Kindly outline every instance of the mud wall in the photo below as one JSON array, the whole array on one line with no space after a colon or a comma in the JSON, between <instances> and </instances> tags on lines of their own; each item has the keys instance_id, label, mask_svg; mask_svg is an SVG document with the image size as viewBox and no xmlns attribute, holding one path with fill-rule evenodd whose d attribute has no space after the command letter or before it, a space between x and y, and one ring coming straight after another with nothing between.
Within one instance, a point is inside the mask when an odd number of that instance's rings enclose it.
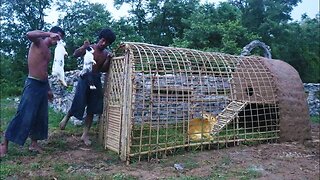
<instances>
[{"instance_id":1,"label":"mud wall","mask_svg":"<svg viewBox=\"0 0 320 180\"><path fill-rule=\"evenodd\" d=\"M303 141L311 139L311 131L309 111L307 101L307 96L305 92L303 84L297 71L291 66L283 61L270 59L265 59L264 62L269 69L273 76L276 86L276 93L279 103L280 127L280 141L299 141L303 142Z\"/></svg>"}]
</instances>

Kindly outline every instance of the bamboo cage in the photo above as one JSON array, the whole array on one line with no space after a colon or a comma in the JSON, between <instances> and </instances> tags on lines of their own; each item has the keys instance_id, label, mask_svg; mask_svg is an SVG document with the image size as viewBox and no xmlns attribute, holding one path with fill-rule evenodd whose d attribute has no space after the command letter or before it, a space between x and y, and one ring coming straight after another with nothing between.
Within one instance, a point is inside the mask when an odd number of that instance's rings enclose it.
<instances>
[{"instance_id":1,"label":"bamboo cage","mask_svg":"<svg viewBox=\"0 0 320 180\"><path fill-rule=\"evenodd\" d=\"M290 77L281 78L280 69L272 68L283 61L254 56L235 56L221 53L205 52L189 49L165 47L142 43L127 42L122 44L121 49L112 60L110 71L106 81L104 104L104 111L100 121L99 139L105 147L118 153L121 159L128 162L134 158L138 160L144 159L161 158L176 152L180 149L217 149L242 144L252 144L268 142L276 142L280 139L286 140L309 139L307 122L308 116L305 112L291 116L287 106L292 106L290 98L279 98L279 96L287 96L287 92L280 88L297 75L297 71L290 69L285 72ZM293 79L296 83L294 93L288 95L301 97L296 108L306 108L305 95L298 79ZM194 122L201 122L200 139L191 139ZM210 130L206 130L203 113L207 113L217 121L210 125ZM299 127L290 126L282 130L281 123L295 124L297 122L302 122ZM294 137L290 134L294 132L300 134ZM293 117L298 119L289 123ZM286 68L289 64L281 64Z\"/></svg>"}]
</instances>

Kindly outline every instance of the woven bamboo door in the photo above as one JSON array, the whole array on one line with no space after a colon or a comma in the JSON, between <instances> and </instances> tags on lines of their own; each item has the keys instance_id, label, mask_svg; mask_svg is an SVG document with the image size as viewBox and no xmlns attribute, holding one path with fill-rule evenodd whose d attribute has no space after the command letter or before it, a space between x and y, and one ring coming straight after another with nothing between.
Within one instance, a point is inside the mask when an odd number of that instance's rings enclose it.
<instances>
[{"instance_id":1,"label":"woven bamboo door","mask_svg":"<svg viewBox=\"0 0 320 180\"><path fill-rule=\"evenodd\" d=\"M124 74L124 57L116 57L112 59L108 81L107 90L105 99L105 115L104 130L105 148L111 149L119 154L120 152L121 135L122 105L123 92Z\"/></svg>"}]
</instances>

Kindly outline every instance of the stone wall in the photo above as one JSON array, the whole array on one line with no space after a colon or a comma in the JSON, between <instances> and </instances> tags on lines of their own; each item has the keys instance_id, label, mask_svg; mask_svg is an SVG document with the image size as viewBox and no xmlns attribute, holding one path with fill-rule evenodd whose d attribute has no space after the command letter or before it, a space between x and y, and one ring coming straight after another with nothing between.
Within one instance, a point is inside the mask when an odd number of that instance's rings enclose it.
<instances>
[{"instance_id":1,"label":"stone wall","mask_svg":"<svg viewBox=\"0 0 320 180\"><path fill-rule=\"evenodd\" d=\"M54 95L53 103L50 105L55 109L53 110L59 111L64 113L68 113L67 112L71 106L72 100L74 96L75 92L75 89L77 85L78 74L80 71L78 70L74 70L76 71L70 71L65 73L65 79L67 83L68 87L64 87L60 82L55 76L49 76L49 83L51 88Z\"/></svg>"},{"instance_id":2,"label":"stone wall","mask_svg":"<svg viewBox=\"0 0 320 180\"><path fill-rule=\"evenodd\" d=\"M308 93L308 99L307 97L308 102L309 110L310 115L319 115L320 107L320 83L304 83L304 88L306 93Z\"/></svg>"},{"instance_id":3,"label":"stone wall","mask_svg":"<svg viewBox=\"0 0 320 180\"><path fill-rule=\"evenodd\" d=\"M78 76L79 70L74 70L76 71L69 71L65 73L66 77L66 81L68 85L68 87L63 87L59 81L54 77L53 76L49 76L49 80L51 88L54 94L54 98L53 103L49 105L52 106L54 110L59 111L65 113L67 112L71 105L77 83ZM308 99L309 111L310 115L319 115L320 106L320 102L319 98L320 94L320 84L306 83L304 84L305 92L308 93ZM75 120L74 118L74 124L80 123ZM102 76L102 80L104 80L104 76Z\"/></svg>"}]
</instances>

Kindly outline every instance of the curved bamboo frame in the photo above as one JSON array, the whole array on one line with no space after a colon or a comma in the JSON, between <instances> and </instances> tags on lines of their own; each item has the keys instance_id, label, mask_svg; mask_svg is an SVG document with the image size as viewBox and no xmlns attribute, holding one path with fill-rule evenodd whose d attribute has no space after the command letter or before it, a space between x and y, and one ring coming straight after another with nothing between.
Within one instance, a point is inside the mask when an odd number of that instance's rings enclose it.
<instances>
[{"instance_id":1,"label":"curved bamboo frame","mask_svg":"<svg viewBox=\"0 0 320 180\"><path fill-rule=\"evenodd\" d=\"M182 147L220 148L241 143L275 141L279 138L279 111L275 85L272 75L263 62L265 58L259 57L251 57L236 56L220 53L205 52L189 49L157 46L143 43L125 42L122 46L118 56L113 58L105 92L105 108L100 127L100 138L104 146L120 154L121 159L129 161L136 157L140 160L145 157L149 160L153 158L159 158ZM203 110L217 116L218 122L210 133L213 138L209 140L204 138L196 142L192 141L188 135L189 125L190 120L201 117Z\"/></svg>"}]
</instances>

